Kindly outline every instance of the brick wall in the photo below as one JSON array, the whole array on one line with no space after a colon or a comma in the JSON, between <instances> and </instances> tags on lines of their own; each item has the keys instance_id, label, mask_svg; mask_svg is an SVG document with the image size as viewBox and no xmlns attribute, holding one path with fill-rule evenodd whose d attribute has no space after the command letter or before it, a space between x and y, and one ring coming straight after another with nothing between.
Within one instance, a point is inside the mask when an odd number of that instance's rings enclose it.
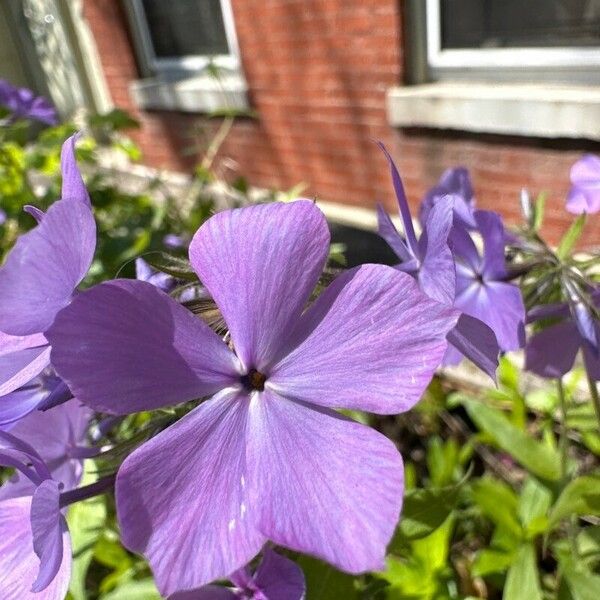
<instances>
[{"instance_id":1,"label":"brick wall","mask_svg":"<svg viewBox=\"0 0 600 600\"><path fill-rule=\"evenodd\" d=\"M241 120L235 125L223 147L222 155L233 159L241 173L257 186L289 188L299 182L307 183L306 195L354 205L373 206L378 199L395 211L386 163L372 140L383 140L397 159L409 196L416 202L446 167L462 163L471 170L480 207L496 209L514 222L518 217L518 193L521 187L549 191L547 233L555 241L571 220L563 211L570 164L584 151L600 152L600 145L594 143L460 134L442 131L398 131L388 127L385 111L385 89L402 81L403 70L401 1L393 0L231 0L245 75L250 89L250 102L259 119ZM135 113L144 127L135 135L150 165L179 170L190 169L198 155L192 149L202 147L216 123L205 123L199 116L160 112L138 113L128 94L129 82L139 76L120 0L85 0L85 14L95 36L108 83L116 104ZM600 243L600 217L588 227L586 243Z\"/></svg>"}]
</instances>

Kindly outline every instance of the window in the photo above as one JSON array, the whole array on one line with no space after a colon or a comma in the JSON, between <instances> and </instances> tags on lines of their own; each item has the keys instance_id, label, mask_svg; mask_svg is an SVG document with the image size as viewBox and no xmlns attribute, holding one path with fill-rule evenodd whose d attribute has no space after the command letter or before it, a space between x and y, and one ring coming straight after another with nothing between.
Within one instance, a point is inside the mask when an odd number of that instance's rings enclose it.
<instances>
[{"instance_id":1,"label":"window","mask_svg":"<svg viewBox=\"0 0 600 600\"><path fill-rule=\"evenodd\" d=\"M429 80L460 79L531 81L532 79L557 82L600 83L600 0L425 0L420 7L414 2L409 17L413 25L415 19L424 21L426 33L419 42L427 46L420 54L426 62L425 68L419 67Z\"/></svg>"},{"instance_id":2,"label":"window","mask_svg":"<svg viewBox=\"0 0 600 600\"><path fill-rule=\"evenodd\" d=\"M151 73L171 73L176 76L181 76L186 73L203 71L210 63L227 70L236 70L239 66L238 51L232 12L229 0L130 0L130 8L141 66Z\"/></svg>"},{"instance_id":3,"label":"window","mask_svg":"<svg viewBox=\"0 0 600 600\"><path fill-rule=\"evenodd\" d=\"M389 88L387 96L388 119L391 124L400 127L421 127L533 137L600 139L600 0L405 0L405 25L403 41L407 67L404 85Z\"/></svg>"},{"instance_id":4,"label":"window","mask_svg":"<svg viewBox=\"0 0 600 600\"><path fill-rule=\"evenodd\" d=\"M248 109L247 88L241 69L239 54L230 0L123 0L127 9L141 73L145 78L132 83L131 92L137 104L142 108L199 112L230 110L244 111Z\"/></svg>"}]
</instances>

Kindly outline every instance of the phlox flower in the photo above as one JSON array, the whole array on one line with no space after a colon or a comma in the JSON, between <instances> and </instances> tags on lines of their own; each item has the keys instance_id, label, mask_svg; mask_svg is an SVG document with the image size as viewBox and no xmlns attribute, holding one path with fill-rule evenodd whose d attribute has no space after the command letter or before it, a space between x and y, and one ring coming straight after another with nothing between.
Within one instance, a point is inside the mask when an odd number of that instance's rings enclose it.
<instances>
[{"instance_id":1,"label":"phlox flower","mask_svg":"<svg viewBox=\"0 0 600 600\"><path fill-rule=\"evenodd\" d=\"M76 487L82 474L81 460L76 457L81 451L79 445L83 440L91 412L74 401L42 413L32 413L17 424L11 433L0 432L0 464L16 468L16 475L0 487L0 597L4 600L63 600L68 590L71 567L70 539L61 504L61 492Z\"/></svg>"},{"instance_id":2,"label":"phlox flower","mask_svg":"<svg viewBox=\"0 0 600 600\"><path fill-rule=\"evenodd\" d=\"M600 340L600 322L582 305L570 307L565 303L538 306L528 313L528 322L551 318L559 320L535 334L529 339L525 348L525 369L547 378L560 378L571 370L574 364L577 354L581 350L587 373L592 380L600 381L600 356L598 350L598 340ZM592 303L600 310L600 290L596 289L591 295Z\"/></svg>"},{"instance_id":3,"label":"phlox flower","mask_svg":"<svg viewBox=\"0 0 600 600\"><path fill-rule=\"evenodd\" d=\"M453 250L456 260L456 291L455 306L465 313L484 322L493 330L501 351L515 350L522 347L524 342L524 334L525 308L519 287L507 281L507 273L504 254L505 234L500 215L490 211L476 210L474 215L478 230L483 242L483 253L480 254L471 237L467 232L458 231L453 241Z\"/></svg>"},{"instance_id":4,"label":"phlox flower","mask_svg":"<svg viewBox=\"0 0 600 600\"><path fill-rule=\"evenodd\" d=\"M566 206L567 211L576 214L588 213L592 214L600 211L600 157L590 154L586 154L572 166L570 173L571 184L571 188L567 197Z\"/></svg>"},{"instance_id":5,"label":"phlox flower","mask_svg":"<svg viewBox=\"0 0 600 600\"><path fill-rule=\"evenodd\" d=\"M268 547L264 548L262 561L253 575L248 567L235 571L229 578L233 587L223 587L215 585L209 585L196 590L177 593L169 597L169 600L303 600L305 593L305 585L304 576L299 566L291 560L280 555Z\"/></svg>"},{"instance_id":6,"label":"phlox flower","mask_svg":"<svg viewBox=\"0 0 600 600\"><path fill-rule=\"evenodd\" d=\"M36 95L33 91L27 88L20 88L15 86L4 80L0 80L0 105L11 111L13 118L20 118L36 120L49 125L55 125L58 121L56 110L46 97Z\"/></svg>"},{"instance_id":7,"label":"phlox flower","mask_svg":"<svg viewBox=\"0 0 600 600\"><path fill-rule=\"evenodd\" d=\"M162 595L195 589L226 576L249 563L267 541L321 558L353 574L382 568L385 551L400 513L403 485L402 459L392 441L335 411L341 407L387 414L409 410L419 399L446 351L446 334L456 323L458 312L423 295L411 277L384 265L365 265L343 273L307 308L328 256L330 236L324 216L311 201L301 200L289 204L274 203L221 212L209 219L194 236L189 253L191 265L218 306L229 329L227 344L203 322L159 289L143 281L119 280L103 283L78 295L57 317L47 334L52 346L52 363L78 399L97 410L115 414L134 413L206 397L210 398L133 452L122 464L116 480L117 509L124 545L147 556Z\"/></svg>"},{"instance_id":8,"label":"phlox flower","mask_svg":"<svg viewBox=\"0 0 600 600\"><path fill-rule=\"evenodd\" d=\"M34 380L50 366L50 348L43 334L53 321L56 313L70 302L76 288L86 274L92 261L96 240L96 230L89 197L78 169L74 153L76 136L72 136L63 145L61 156L62 198L53 204L45 214L29 206L28 211L39 221L36 227L19 238L0 270L0 403L0 427L33 410L47 398L39 392ZM36 387L35 393L27 393L22 388L19 392L20 400L8 395L23 386Z\"/></svg>"},{"instance_id":9,"label":"phlox flower","mask_svg":"<svg viewBox=\"0 0 600 600\"><path fill-rule=\"evenodd\" d=\"M381 205L377 207L379 233L396 253L401 262L395 267L416 277L421 289L430 297L450 306L455 305L456 284L455 261L449 242L450 232L466 233L466 227L475 219L471 216L472 192L466 170L448 171L443 179L444 185L438 188L438 192L427 196L421 213L424 220L422 235L417 240L408 203L399 173L391 157L384 146L380 145L388 160L401 218L406 238L402 237ZM449 347L445 363L453 363L455 354L461 358L463 354L494 379L498 361L498 345L493 331L483 321L468 314L462 314L455 328L448 335ZM455 190L453 194L437 196L446 189Z\"/></svg>"}]
</instances>

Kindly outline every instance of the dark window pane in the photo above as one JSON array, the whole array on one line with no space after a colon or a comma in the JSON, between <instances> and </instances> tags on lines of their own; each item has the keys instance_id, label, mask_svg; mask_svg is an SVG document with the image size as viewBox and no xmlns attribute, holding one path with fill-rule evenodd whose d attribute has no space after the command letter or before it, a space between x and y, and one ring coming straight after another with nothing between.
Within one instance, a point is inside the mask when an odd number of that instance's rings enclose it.
<instances>
[{"instance_id":1,"label":"dark window pane","mask_svg":"<svg viewBox=\"0 0 600 600\"><path fill-rule=\"evenodd\" d=\"M442 49L487 48L552 47L587 47L600 46L600 0L440 0L441 29Z\"/></svg>"},{"instance_id":2,"label":"dark window pane","mask_svg":"<svg viewBox=\"0 0 600 600\"><path fill-rule=\"evenodd\" d=\"M167 58L200 55L212 55L229 54L229 50L224 26L223 17L219 0L142 0L152 43L157 58Z\"/></svg>"}]
</instances>

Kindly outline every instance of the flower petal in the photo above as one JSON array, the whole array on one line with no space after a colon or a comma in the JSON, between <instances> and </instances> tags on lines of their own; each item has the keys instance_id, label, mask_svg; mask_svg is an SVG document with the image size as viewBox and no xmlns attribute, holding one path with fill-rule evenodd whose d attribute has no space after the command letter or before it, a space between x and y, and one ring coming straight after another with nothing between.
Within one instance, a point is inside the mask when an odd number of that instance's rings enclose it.
<instances>
[{"instance_id":1,"label":"flower petal","mask_svg":"<svg viewBox=\"0 0 600 600\"><path fill-rule=\"evenodd\" d=\"M443 364L457 364L463 356L467 358L492 378L496 382L496 372L498 365L499 346L494 333L487 325L480 320L462 313L455 328L449 333L447 338L449 342L460 355L456 361L456 354L448 351Z\"/></svg>"},{"instance_id":2,"label":"flower petal","mask_svg":"<svg viewBox=\"0 0 600 600\"><path fill-rule=\"evenodd\" d=\"M490 327L496 336L501 351L515 350L522 347L524 343L524 330L525 310L521 293L517 286L501 282L487 282L483 284L472 282L463 287L459 277L457 287L461 290L457 295L455 306L465 313L482 321Z\"/></svg>"},{"instance_id":3,"label":"flower petal","mask_svg":"<svg viewBox=\"0 0 600 600\"><path fill-rule=\"evenodd\" d=\"M52 345L52 363L78 400L97 410L114 414L126 414L184 402L210 394L239 380L235 356L210 328L165 293L148 283L134 280L115 280L97 286L78 295L67 309L61 312L47 335Z\"/></svg>"},{"instance_id":4,"label":"flower petal","mask_svg":"<svg viewBox=\"0 0 600 600\"><path fill-rule=\"evenodd\" d=\"M528 341L525 350L525 369L543 377L552 378L558 378L569 372L572 368L581 343L581 339L574 324L568 320L545 329L531 337Z\"/></svg>"},{"instance_id":5,"label":"flower petal","mask_svg":"<svg viewBox=\"0 0 600 600\"><path fill-rule=\"evenodd\" d=\"M76 133L68 138L63 144L61 151L61 165L62 183L61 198L71 198L76 199L91 208L91 204L88 192L83 181L80 171L77 164L75 153L75 143L80 136L80 133Z\"/></svg>"},{"instance_id":6,"label":"flower petal","mask_svg":"<svg viewBox=\"0 0 600 600\"><path fill-rule=\"evenodd\" d=\"M22 388L0 397L0 430L14 429L15 424L29 415L34 411L43 403L47 396L47 392L39 386L35 386Z\"/></svg>"},{"instance_id":7,"label":"flower petal","mask_svg":"<svg viewBox=\"0 0 600 600\"><path fill-rule=\"evenodd\" d=\"M179 592L169 596L168 600L240 600L240 596L227 588L215 585L208 585L198 589Z\"/></svg>"},{"instance_id":8,"label":"flower petal","mask_svg":"<svg viewBox=\"0 0 600 600\"><path fill-rule=\"evenodd\" d=\"M452 305L454 301L456 284L454 259L448 243L448 239L453 219L453 202L448 198L440 198L435 204L429 214L419 244L421 250L422 262L418 275L420 287L426 295L435 300L444 304Z\"/></svg>"},{"instance_id":9,"label":"flower petal","mask_svg":"<svg viewBox=\"0 0 600 600\"><path fill-rule=\"evenodd\" d=\"M356 573L383 568L386 548L399 518L403 491L403 468L401 456L392 442L372 429L347 419L332 411L304 405L265 390L251 405L248 450L248 470L251 490L258 495L259 527L262 533L277 544L318 557L345 571Z\"/></svg>"},{"instance_id":10,"label":"flower petal","mask_svg":"<svg viewBox=\"0 0 600 600\"><path fill-rule=\"evenodd\" d=\"M19 498L0 502L0 597L5 600L64 600L68 590L71 568L71 550L68 532L63 532L62 542L64 550L62 562L57 575L42 594L30 592L40 568L40 562L33 550L33 539L30 520L31 498Z\"/></svg>"},{"instance_id":11,"label":"flower petal","mask_svg":"<svg viewBox=\"0 0 600 600\"><path fill-rule=\"evenodd\" d=\"M492 279L502 279L506 274L506 268L504 252L505 244L505 230L500 215L491 211L478 210L474 213L478 229L482 237L484 246L483 273L485 277Z\"/></svg>"},{"instance_id":12,"label":"flower petal","mask_svg":"<svg viewBox=\"0 0 600 600\"><path fill-rule=\"evenodd\" d=\"M51 348L47 345L39 347L23 349L13 353L0 356L0 397L5 395L25 385L38 375L49 366Z\"/></svg>"},{"instance_id":13,"label":"flower petal","mask_svg":"<svg viewBox=\"0 0 600 600\"><path fill-rule=\"evenodd\" d=\"M40 561L40 568L39 573L32 587L32 592L39 592L48 587L60 571L63 560L63 537L68 528L60 509L60 491L59 484L51 479L47 479L38 486L33 495L31 506L31 522L33 541L33 548Z\"/></svg>"},{"instance_id":14,"label":"flower petal","mask_svg":"<svg viewBox=\"0 0 600 600\"><path fill-rule=\"evenodd\" d=\"M190 261L222 312L229 329L237 353L245 367L263 370L277 355L291 327L298 318L317 282L327 259L330 237L324 214L310 200L299 200L288 204L278 203L258 205L221 212L211 218L198 230L190 246Z\"/></svg>"},{"instance_id":15,"label":"flower petal","mask_svg":"<svg viewBox=\"0 0 600 600\"><path fill-rule=\"evenodd\" d=\"M282 395L325 406L352 408L384 414L408 411L419 399L446 351L446 334L454 327L459 315L458 311L435 302L423 294L411 276L383 265L364 265L339 276L317 300L303 317L295 333L297 346L268 373L267 386Z\"/></svg>"},{"instance_id":16,"label":"flower petal","mask_svg":"<svg viewBox=\"0 0 600 600\"><path fill-rule=\"evenodd\" d=\"M123 542L130 549L144 554L149 560L159 589L163 595L196 588L226 576L247 563L257 554L266 540L255 527L256 510L247 494L245 444L249 398L229 393L220 394L200 406L132 453L122 465L117 476L116 497Z\"/></svg>"},{"instance_id":17,"label":"flower petal","mask_svg":"<svg viewBox=\"0 0 600 600\"><path fill-rule=\"evenodd\" d=\"M304 598L306 587L304 575L300 567L293 561L277 553L267 546L263 553L263 558L254 576L254 581L256 585L268 600L301 600Z\"/></svg>"},{"instance_id":18,"label":"flower petal","mask_svg":"<svg viewBox=\"0 0 600 600\"><path fill-rule=\"evenodd\" d=\"M48 464L53 480L63 484L63 491L71 490L79 483L82 473L81 461L70 457L71 449L84 443L89 422L93 413L90 409L80 404L76 399L44 412L36 411L28 415L11 428L10 433L19 439L36 449L41 457ZM17 474L11 481L0 488L0 499L32 494L35 488L31 482L21 474Z\"/></svg>"},{"instance_id":19,"label":"flower petal","mask_svg":"<svg viewBox=\"0 0 600 600\"><path fill-rule=\"evenodd\" d=\"M404 262L411 260L413 258L402 237L397 230L391 219L384 209L382 205L378 203L377 206L378 233L388 244L396 254L401 261Z\"/></svg>"},{"instance_id":20,"label":"flower petal","mask_svg":"<svg viewBox=\"0 0 600 600\"><path fill-rule=\"evenodd\" d=\"M25 335L44 331L51 325L57 312L68 304L75 289L87 272L92 261L96 238L95 222L89 206L75 199L64 199L54 203L49 209L40 224L19 238L0 271L0 301L2 308L0 315L0 330L13 335Z\"/></svg>"},{"instance_id":21,"label":"flower petal","mask_svg":"<svg viewBox=\"0 0 600 600\"><path fill-rule=\"evenodd\" d=\"M378 141L377 144L384 154L389 164L393 185L399 208L400 216L403 224L407 245L412 255L416 257L418 252L418 246L416 236L408 202L399 172L391 156L384 145Z\"/></svg>"}]
</instances>

